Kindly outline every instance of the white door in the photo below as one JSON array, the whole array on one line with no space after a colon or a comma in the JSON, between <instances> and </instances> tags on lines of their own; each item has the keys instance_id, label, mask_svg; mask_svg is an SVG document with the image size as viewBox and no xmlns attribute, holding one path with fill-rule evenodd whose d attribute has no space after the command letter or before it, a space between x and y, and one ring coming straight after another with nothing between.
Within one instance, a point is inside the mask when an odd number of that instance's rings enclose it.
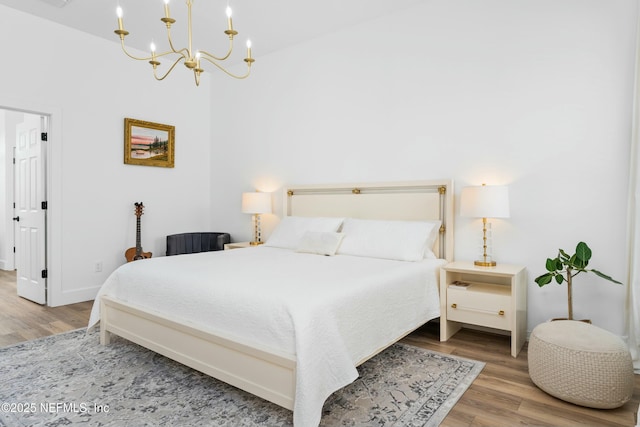
<instances>
[{"instance_id":1,"label":"white door","mask_svg":"<svg viewBox=\"0 0 640 427\"><path fill-rule=\"evenodd\" d=\"M46 132L46 118L30 114L25 114L25 121L16 128L17 139L16 144L15 177L16 188L15 195L15 234L17 285L17 295L41 304L46 304L46 228L46 210L44 204L46 200L45 177L45 144L42 140L42 132Z\"/></svg>"}]
</instances>

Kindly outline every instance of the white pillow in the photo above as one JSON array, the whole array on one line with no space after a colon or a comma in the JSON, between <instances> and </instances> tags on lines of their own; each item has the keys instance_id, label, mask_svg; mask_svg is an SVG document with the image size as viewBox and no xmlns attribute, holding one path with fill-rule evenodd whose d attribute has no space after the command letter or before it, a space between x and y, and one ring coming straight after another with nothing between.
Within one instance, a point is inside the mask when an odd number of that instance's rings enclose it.
<instances>
[{"instance_id":1,"label":"white pillow","mask_svg":"<svg viewBox=\"0 0 640 427\"><path fill-rule=\"evenodd\" d=\"M337 232L343 222L343 218L315 217L307 217L285 216L272 233L265 243L265 246L269 246L290 249L297 249L303 236L307 231L324 232Z\"/></svg>"},{"instance_id":2,"label":"white pillow","mask_svg":"<svg viewBox=\"0 0 640 427\"><path fill-rule=\"evenodd\" d=\"M437 257L433 251L434 244L439 236L440 229L441 225L441 221L431 221L436 225L432 229L427 239L426 244L424 256L425 259L437 259Z\"/></svg>"},{"instance_id":3,"label":"white pillow","mask_svg":"<svg viewBox=\"0 0 640 427\"><path fill-rule=\"evenodd\" d=\"M426 251L430 251L437 237L441 221L395 221L369 220L346 218L343 224L342 231L345 235L337 253L339 254L407 261L419 261L429 255Z\"/></svg>"},{"instance_id":4,"label":"white pillow","mask_svg":"<svg viewBox=\"0 0 640 427\"><path fill-rule=\"evenodd\" d=\"M297 248L297 252L325 255L331 256L335 255L338 248L344 236L344 233L334 232L325 232L307 231L303 236Z\"/></svg>"}]
</instances>

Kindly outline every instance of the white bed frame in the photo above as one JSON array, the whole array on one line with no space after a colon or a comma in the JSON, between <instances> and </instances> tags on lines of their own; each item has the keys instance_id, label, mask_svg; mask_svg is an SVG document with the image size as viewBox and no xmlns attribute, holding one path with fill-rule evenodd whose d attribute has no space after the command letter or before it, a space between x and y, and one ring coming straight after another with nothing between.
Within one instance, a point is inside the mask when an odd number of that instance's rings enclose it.
<instances>
[{"instance_id":1,"label":"white bed frame","mask_svg":"<svg viewBox=\"0 0 640 427\"><path fill-rule=\"evenodd\" d=\"M202 372L293 411L296 379L296 361L293 355L269 351L242 343L221 334L212 334L174 320L156 312L119 301L111 297L103 296L101 302L100 342L104 345L109 344L112 333ZM453 261L453 182L448 180L414 182L299 186L288 187L283 191L285 215L306 216L325 216L396 220L442 220L442 227L433 251L441 258ZM358 363L362 363L401 338L397 337L385 347L378 349Z\"/></svg>"}]
</instances>

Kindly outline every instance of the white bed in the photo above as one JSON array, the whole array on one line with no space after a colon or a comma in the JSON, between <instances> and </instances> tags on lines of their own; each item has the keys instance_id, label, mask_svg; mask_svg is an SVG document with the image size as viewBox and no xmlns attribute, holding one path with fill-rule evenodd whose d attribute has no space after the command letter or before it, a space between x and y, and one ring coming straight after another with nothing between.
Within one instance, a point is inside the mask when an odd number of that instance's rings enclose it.
<instances>
[{"instance_id":1,"label":"white bed","mask_svg":"<svg viewBox=\"0 0 640 427\"><path fill-rule=\"evenodd\" d=\"M267 242L272 246L149 259L124 265L113 273L102 287L93 308L89 327L100 321L101 341L107 345L111 332L208 374L294 411L294 425L307 427L318 425L324 400L333 392L357 378L355 367L429 320L439 316L438 280L440 265L451 259L453 238L447 228L452 229L452 183L448 181L414 183L331 186L310 186L287 188L284 211L290 216ZM349 252L368 251L377 243L346 239L355 235L363 222L351 218L415 221L440 221L439 236L433 248L435 256L407 261L369 256L353 256ZM287 247L284 224L302 218L305 225L319 217L337 217L346 232L335 257L298 252L301 247ZM377 223L364 221L365 226Z\"/></svg>"}]
</instances>

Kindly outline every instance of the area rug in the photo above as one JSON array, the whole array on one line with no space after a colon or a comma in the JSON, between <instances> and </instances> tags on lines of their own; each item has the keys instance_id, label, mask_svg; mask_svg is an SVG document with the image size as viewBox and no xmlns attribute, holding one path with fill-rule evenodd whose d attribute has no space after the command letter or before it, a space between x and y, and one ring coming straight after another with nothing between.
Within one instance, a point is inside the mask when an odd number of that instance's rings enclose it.
<instances>
[{"instance_id":1,"label":"area rug","mask_svg":"<svg viewBox=\"0 0 640 427\"><path fill-rule=\"evenodd\" d=\"M215 426L242 427L265 426L271 427L292 426L292 412L244 392L116 336L109 346L100 346L97 332L88 334L82 329L0 349L0 425L8 427L81 425L94 426ZM359 367L359 379L330 396L324 404L321 426L437 426L484 367L484 363L437 353L398 342Z\"/></svg>"}]
</instances>

